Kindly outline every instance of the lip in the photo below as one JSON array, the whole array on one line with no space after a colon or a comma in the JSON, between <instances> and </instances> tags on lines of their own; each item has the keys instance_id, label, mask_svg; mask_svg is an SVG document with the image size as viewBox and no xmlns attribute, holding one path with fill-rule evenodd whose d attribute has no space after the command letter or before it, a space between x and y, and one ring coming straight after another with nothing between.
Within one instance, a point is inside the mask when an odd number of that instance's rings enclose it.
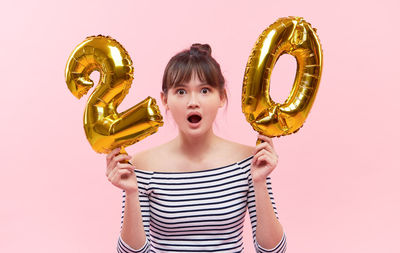
<instances>
[{"instance_id":1,"label":"lip","mask_svg":"<svg viewBox=\"0 0 400 253\"><path fill-rule=\"evenodd\" d=\"M187 116L186 118L187 120L190 116L197 115L201 117L202 117L200 112L190 112Z\"/></svg>"}]
</instances>

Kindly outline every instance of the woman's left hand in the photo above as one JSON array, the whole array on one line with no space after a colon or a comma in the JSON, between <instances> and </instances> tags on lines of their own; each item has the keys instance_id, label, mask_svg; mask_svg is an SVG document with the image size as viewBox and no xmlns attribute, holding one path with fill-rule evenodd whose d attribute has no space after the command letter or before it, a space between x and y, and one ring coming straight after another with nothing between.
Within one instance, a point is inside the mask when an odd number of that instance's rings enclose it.
<instances>
[{"instance_id":1,"label":"woman's left hand","mask_svg":"<svg viewBox=\"0 0 400 253\"><path fill-rule=\"evenodd\" d=\"M254 156L252 160L251 167L251 171L252 179L254 184L258 183L262 183L264 184L267 177L276 167L278 162L278 156L274 148L273 144L272 139L266 136L258 134L258 139L265 141L259 144L255 147Z\"/></svg>"}]
</instances>

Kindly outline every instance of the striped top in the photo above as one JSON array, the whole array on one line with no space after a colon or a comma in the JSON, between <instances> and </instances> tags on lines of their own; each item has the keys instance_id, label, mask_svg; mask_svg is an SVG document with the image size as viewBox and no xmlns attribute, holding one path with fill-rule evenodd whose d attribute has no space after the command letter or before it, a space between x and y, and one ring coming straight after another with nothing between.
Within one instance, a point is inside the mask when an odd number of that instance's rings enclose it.
<instances>
[{"instance_id":1,"label":"striped top","mask_svg":"<svg viewBox=\"0 0 400 253\"><path fill-rule=\"evenodd\" d=\"M138 182L140 203L144 228L146 235L146 242L141 248L136 250L132 248L122 240L120 235L118 239L117 249L118 253L179 252L222 252L231 253L244 251L242 234L245 215L248 208L252 229L254 246L257 253L266 252L283 253L286 249L286 237L284 233L280 242L273 249L265 249L258 244L255 234L257 222L255 203L255 195L250 170L251 162L253 155L243 160L226 166L194 172L158 172L139 170L135 170ZM269 195L277 218L278 216L271 186L270 176L266 180ZM126 192L123 192L123 201L121 223L121 229L123 222Z\"/></svg>"}]
</instances>

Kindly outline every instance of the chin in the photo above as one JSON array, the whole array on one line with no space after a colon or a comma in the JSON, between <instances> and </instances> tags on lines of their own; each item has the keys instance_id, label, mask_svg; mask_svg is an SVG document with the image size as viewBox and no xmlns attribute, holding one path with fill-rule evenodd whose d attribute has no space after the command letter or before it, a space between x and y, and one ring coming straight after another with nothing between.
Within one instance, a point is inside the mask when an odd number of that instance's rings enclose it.
<instances>
[{"instance_id":1,"label":"chin","mask_svg":"<svg viewBox=\"0 0 400 253\"><path fill-rule=\"evenodd\" d=\"M211 129L205 129L201 127L200 127L193 129L189 128L182 131L185 135L195 137L199 137L207 135L207 133L209 133Z\"/></svg>"}]
</instances>

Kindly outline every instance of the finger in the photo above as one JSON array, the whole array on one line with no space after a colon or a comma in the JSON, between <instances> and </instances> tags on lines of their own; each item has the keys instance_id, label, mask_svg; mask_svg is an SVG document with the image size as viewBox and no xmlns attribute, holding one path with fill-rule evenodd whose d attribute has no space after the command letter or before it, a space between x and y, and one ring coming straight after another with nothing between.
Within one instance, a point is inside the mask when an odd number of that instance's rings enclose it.
<instances>
[{"instance_id":1,"label":"finger","mask_svg":"<svg viewBox=\"0 0 400 253\"><path fill-rule=\"evenodd\" d=\"M262 159L266 159L267 165L268 167L275 168L277 166L278 162L277 156L272 155L270 154L266 154L264 158Z\"/></svg>"},{"instance_id":2,"label":"finger","mask_svg":"<svg viewBox=\"0 0 400 253\"><path fill-rule=\"evenodd\" d=\"M114 149L108 154L106 158L107 162L108 164L114 156L119 153L120 149L121 148L116 148Z\"/></svg>"},{"instance_id":3,"label":"finger","mask_svg":"<svg viewBox=\"0 0 400 253\"><path fill-rule=\"evenodd\" d=\"M258 134L258 139L265 141L263 142L268 142L272 147L273 145L273 143L272 138L269 137L264 135Z\"/></svg>"},{"instance_id":4,"label":"finger","mask_svg":"<svg viewBox=\"0 0 400 253\"><path fill-rule=\"evenodd\" d=\"M252 164L257 164L257 161L260 156L264 154L261 152L257 152L254 156L252 160Z\"/></svg>"},{"instance_id":5,"label":"finger","mask_svg":"<svg viewBox=\"0 0 400 253\"><path fill-rule=\"evenodd\" d=\"M125 175L131 175L133 173L132 170L126 169L120 169L111 177L110 182L114 185L120 185L121 177L123 177Z\"/></svg>"},{"instance_id":6,"label":"finger","mask_svg":"<svg viewBox=\"0 0 400 253\"><path fill-rule=\"evenodd\" d=\"M109 167L106 172L106 176L109 178L113 176L117 171L118 169L125 168L129 169L133 171L135 168L136 167L127 163L118 163L113 167Z\"/></svg>"},{"instance_id":7,"label":"finger","mask_svg":"<svg viewBox=\"0 0 400 253\"><path fill-rule=\"evenodd\" d=\"M116 156L113 158L113 160L118 162L127 161L132 158L130 155L126 154L120 154Z\"/></svg>"},{"instance_id":8,"label":"finger","mask_svg":"<svg viewBox=\"0 0 400 253\"><path fill-rule=\"evenodd\" d=\"M257 145L256 146L254 152L255 153L259 152L260 150L264 149L272 153L276 152L275 151L271 145L267 142L262 142L264 143L261 143Z\"/></svg>"},{"instance_id":9,"label":"finger","mask_svg":"<svg viewBox=\"0 0 400 253\"><path fill-rule=\"evenodd\" d=\"M114 175L117 174L118 170L119 170L118 165L113 169L111 170L107 177L109 179L107 180L111 182L111 179L114 178Z\"/></svg>"},{"instance_id":10,"label":"finger","mask_svg":"<svg viewBox=\"0 0 400 253\"><path fill-rule=\"evenodd\" d=\"M266 152L259 152L255 158L257 159L254 162L254 164L258 166L264 161L268 164L275 165L277 164L277 160L278 161L276 156L270 153Z\"/></svg>"},{"instance_id":11,"label":"finger","mask_svg":"<svg viewBox=\"0 0 400 253\"><path fill-rule=\"evenodd\" d=\"M264 155L260 157L259 157L258 161L257 166L264 166L273 170L276 166L276 164L272 162L271 163L270 157L266 156L268 155ZM266 165L263 165L264 164Z\"/></svg>"},{"instance_id":12,"label":"finger","mask_svg":"<svg viewBox=\"0 0 400 253\"><path fill-rule=\"evenodd\" d=\"M263 163L268 164L268 163L265 158L265 155L261 155L257 157L255 161L254 159L254 163L253 166L257 166L257 167L262 165Z\"/></svg>"},{"instance_id":13,"label":"finger","mask_svg":"<svg viewBox=\"0 0 400 253\"><path fill-rule=\"evenodd\" d=\"M117 167L119 168L117 169L129 169L133 171L135 168L136 167L127 163L119 163Z\"/></svg>"},{"instance_id":14,"label":"finger","mask_svg":"<svg viewBox=\"0 0 400 253\"><path fill-rule=\"evenodd\" d=\"M256 165L262 165L260 164L264 163L268 164L268 159L264 153L263 155L262 155L258 157Z\"/></svg>"},{"instance_id":15,"label":"finger","mask_svg":"<svg viewBox=\"0 0 400 253\"><path fill-rule=\"evenodd\" d=\"M117 166L118 170L117 169L111 178L114 178L118 176L121 177L122 174L126 174L125 171L127 170L131 172L132 173L134 172L134 168L132 166L125 164L119 164L121 165Z\"/></svg>"},{"instance_id":16,"label":"finger","mask_svg":"<svg viewBox=\"0 0 400 253\"><path fill-rule=\"evenodd\" d=\"M266 153L268 154L264 154L263 156L269 164L275 164L277 161L277 157L274 155L270 153Z\"/></svg>"},{"instance_id":17,"label":"finger","mask_svg":"<svg viewBox=\"0 0 400 253\"><path fill-rule=\"evenodd\" d=\"M123 154L119 154L119 155L113 157L113 158L110 162L107 168L108 170L112 169L116 166L118 162L125 161L126 161L132 158L131 156Z\"/></svg>"},{"instance_id":18,"label":"finger","mask_svg":"<svg viewBox=\"0 0 400 253\"><path fill-rule=\"evenodd\" d=\"M119 153L120 149L121 148L116 148L110 152L107 156L106 159L108 165L109 163L114 156Z\"/></svg>"}]
</instances>

